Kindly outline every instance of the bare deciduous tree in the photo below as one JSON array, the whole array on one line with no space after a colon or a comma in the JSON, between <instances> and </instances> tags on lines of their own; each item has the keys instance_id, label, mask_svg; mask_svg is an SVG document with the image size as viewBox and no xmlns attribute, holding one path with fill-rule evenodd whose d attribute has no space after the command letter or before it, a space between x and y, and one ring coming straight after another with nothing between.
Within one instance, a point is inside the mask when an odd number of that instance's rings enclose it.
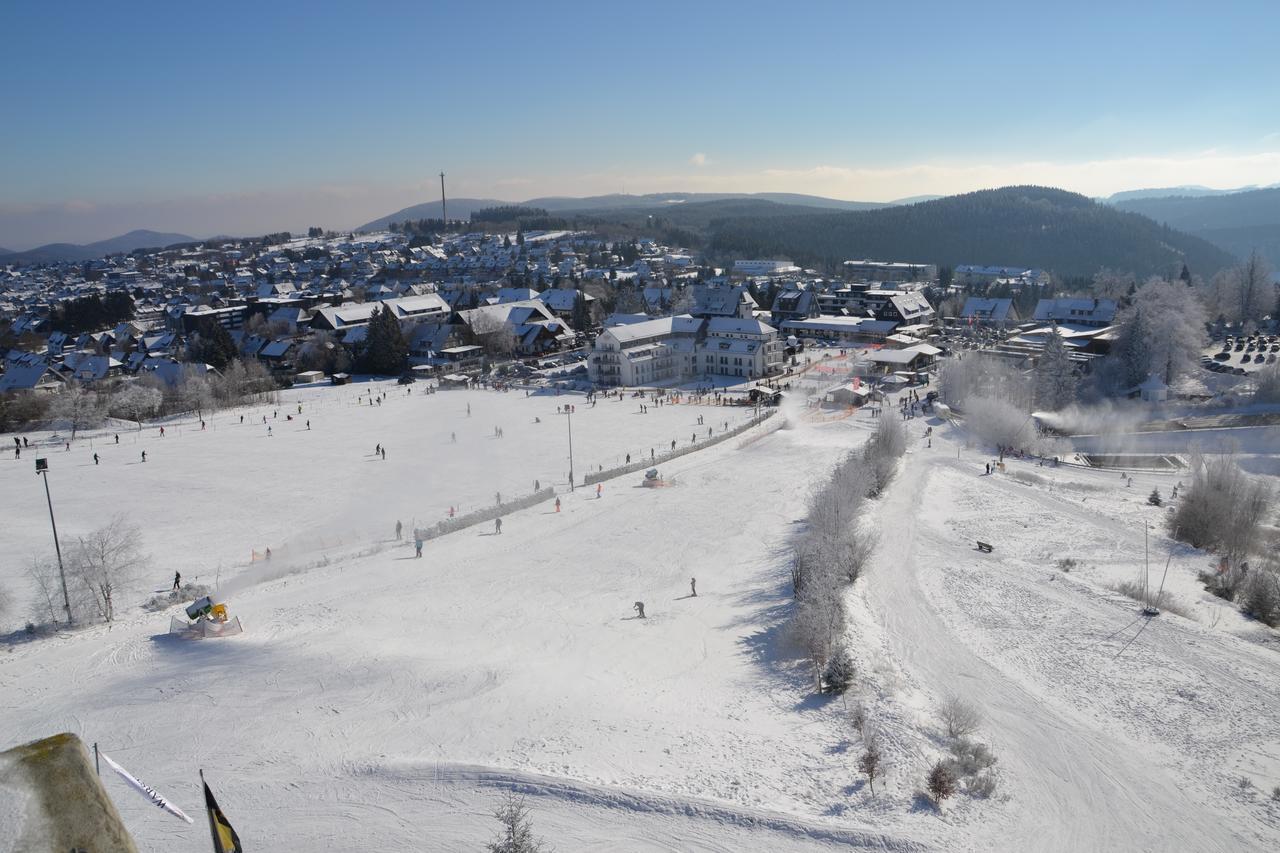
<instances>
[{"instance_id":1,"label":"bare deciduous tree","mask_svg":"<svg viewBox=\"0 0 1280 853\"><path fill-rule=\"evenodd\" d=\"M114 619L117 595L122 590L127 589L137 580L148 562L140 547L141 529L121 516L116 516L106 525L80 538L72 552L68 571L69 581L87 592L98 616L107 623Z\"/></svg>"},{"instance_id":2,"label":"bare deciduous tree","mask_svg":"<svg viewBox=\"0 0 1280 853\"><path fill-rule=\"evenodd\" d=\"M977 730L981 722L981 715L975 706L953 695L947 697L940 706L939 713L948 736L954 738L960 738L971 734Z\"/></svg>"},{"instance_id":3,"label":"bare deciduous tree","mask_svg":"<svg viewBox=\"0 0 1280 853\"><path fill-rule=\"evenodd\" d=\"M71 438L75 437L77 431L101 425L104 414L102 403L95 392L85 390L77 383L72 382L56 397L50 408L50 415L53 419L65 422L71 428Z\"/></svg>"},{"instance_id":4,"label":"bare deciduous tree","mask_svg":"<svg viewBox=\"0 0 1280 853\"><path fill-rule=\"evenodd\" d=\"M134 383L126 386L112 397L109 404L109 409L113 416L136 421L140 431L144 419L155 415L160 408L163 401L163 395L159 390Z\"/></svg>"},{"instance_id":5,"label":"bare deciduous tree","mask_svg":"<svg viewBox=\"0 0 1280 853\"><path fill-rule=\"evenodd\" d=\"M873 796L875 792L874 787L875 779L880 776L880 769L882 757L877 740L873 738L866 745L865 749L858 762L858 768L867 779Z\"/></svg>"}]
</instances>

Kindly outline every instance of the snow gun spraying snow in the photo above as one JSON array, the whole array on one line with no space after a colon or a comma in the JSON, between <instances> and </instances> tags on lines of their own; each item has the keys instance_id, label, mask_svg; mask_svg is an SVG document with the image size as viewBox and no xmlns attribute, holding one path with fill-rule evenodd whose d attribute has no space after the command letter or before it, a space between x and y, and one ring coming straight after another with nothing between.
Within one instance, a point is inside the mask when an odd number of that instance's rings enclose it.
<instances>
[{"instance_id":1,"label":"snow gun spraying snow","mask_svg":"<svg viewBox=\"0 0 1280 853\"><path fill-rule=\"evenodd\" d=\"M170 634L193 639L230 636L242 633L243 629L238 617L230 618L225 603L215 603L210 596L205 596L188 605L185 610L186 615L190 621L185 622L176 617L171 617Z\"/></svg>"},{"instance_id":2,"label":"snow gun spraying snow","mask_svg":"<svg viewBox=\"0 0 1280 853\"><path fill-rule=\"evenodd\" d=\"M657 488L666 486L667 484L659 475L658 468L650 468L645 473L642 482L642 486L649 488Z\"/></svg>"}]
</instances>

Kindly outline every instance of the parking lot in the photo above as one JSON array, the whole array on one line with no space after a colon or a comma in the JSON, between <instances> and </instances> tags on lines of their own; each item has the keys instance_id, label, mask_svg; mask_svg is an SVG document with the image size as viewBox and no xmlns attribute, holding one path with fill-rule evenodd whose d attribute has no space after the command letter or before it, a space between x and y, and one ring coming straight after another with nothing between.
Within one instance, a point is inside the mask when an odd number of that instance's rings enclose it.
<instances>
[{"instance_id":1,"label":"parking lot","mask_svg":"<svg viewBox=\"0 0 1280 853\"><path fill-rule=\"evenodd\" d=\"M1280 356L1280 336L1258 334L1254 335L1227 335L1223 340L1214 342L1205 351L1201 358L1202 365L1212 372L1242 376L1256 372L1269 364L1274 364Z\"/></svg>"}]
</instances>

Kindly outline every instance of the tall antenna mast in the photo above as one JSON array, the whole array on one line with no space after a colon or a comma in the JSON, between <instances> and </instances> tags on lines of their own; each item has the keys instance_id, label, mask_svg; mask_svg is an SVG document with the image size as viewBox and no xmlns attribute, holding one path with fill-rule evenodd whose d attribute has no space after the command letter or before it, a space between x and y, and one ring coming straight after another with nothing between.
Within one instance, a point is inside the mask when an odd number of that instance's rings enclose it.
<instances>
[{"instance_id":1,"label":"tall antenna mast","mask_svg":"<svg viewBox=\"0 0 1280 853\"><path fill-rule=\"evenodd\" d=\"M446 228L447 228L447 206L445 192L445 174L443 171L439 173L441 184L442 218Z\"/></svg>"}]
</instances>

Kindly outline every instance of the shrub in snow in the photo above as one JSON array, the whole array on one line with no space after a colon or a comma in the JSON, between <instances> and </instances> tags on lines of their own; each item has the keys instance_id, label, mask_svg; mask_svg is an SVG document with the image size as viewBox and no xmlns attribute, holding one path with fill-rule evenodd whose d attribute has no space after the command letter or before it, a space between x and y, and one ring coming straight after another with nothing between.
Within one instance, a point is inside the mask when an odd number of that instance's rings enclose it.
<instances>
[{"instance_id":1,"label":"shrub in snow","mask_svg":"<svg viewBox=\"0 0 1280 853\"><path fill-rule=\"evenodd\" d=\"M497 838L485 846L489 853L550 853L543 840L534 838L529 810L524 803L524 799L508 792L493 815L502 826Z\"/></svg>"},{"instance_id":2,"label":"shrub in snow","mask_svg":"<svg viewBox=\"0 0 1280 853\"><path fill-rule=\"evenodd\" d=\"M868 720L868 715L865 707L862 702L856 702L850 710L849 715L850 724L856 730L860 737L866 738L866 728Z\"/></svg>"},{"instance_id":3,"label":"shrub in snow","mask_svg":"<svg viewBox=\"0 0 1280 853\"><path fill-rule=\"evenodd\" d=\"M1280 802L1280 785L1274 787L1271 793L1271 798L1273 801Z\"/></svg>"},{"instance_id":4,"label":"shrub in snow","mask_svg":"<svg viewBox=\"0 0 1280 853\"><path fill-rule=\"evenodd\" d=\"M1270 486L1263 481L1247 477L1230 454L1206 458L1198 456L1192 458L1193 479L1167 522L1173 537L1197 547L1214 550L1228 559L1228 571L1214 580L1226 594L1222 596L1230 599L1240 579L1238 567L1257 549L1262 523L1270 515L1273 496Z\"/></svg>"},{"instance_id":5,"label":"shrub in snow","mask_svg":"<svg viewBox=\"0 0 1280 853\"><path fill-rule=\"evenodd\" d=\"M1280 573L1268 568L1257 568L1250 572L1241 583L1237 595L1242 611L1269 626L1274 627L1280 626Z\"/></svg>"},{"instance_id":6,"label":"shrub in snow","mask_svg":"<svg viewBox=\"0 0 1280 853\"><path fill-rule=\"evenodd\" d=\"M954 772L949 763L941 760L934 764L926 778L926 789L936 805L941 805L942 801L954 794L957 786L957 782Z\"/></svg>"},{"instance_id":7,"label":"shrub in snow","mask_svg":"<svg viewBox=\"0 0 1280 853\"><path fill-rule=\"evenodd\" d=\"M151 612L156 612L166 610L176 604L192 601L210 594L211 590L206 586L198 584L183 584L180 590L174 590L167 593L154 595L142 605L142 609Z\"/></svg>"},{"instance_id":8,"label":"shrub in snow","mask_svg":"<svg viewBox=\"0 0 1280 853\"><path fill-rule=\"evenodd\" d=\"M1058 560L1056 564L1057 568L1064 573L1068 573L1078 568L1082 565L1076 558L1066 557Z\"/></svg>"},{"instance_id":9,"label":"shrub in snow","mask_svg":"<svg viewBox=\"0 0 1280 853\"><path fill-rule=\"evenodd\" d=\"M988 770L973 777L966 783L966 793L975 798L986 799L994 795L997 787L998 779L995 770Z\"/></svg>"},{"instance_id":10,"label":"shrub in snow","mask_svg":"<svg viewBox=\"0 0 1280 853\"><path fill-rule=\"evenodd\" d=\"M963 738L975 732L981 723L981 715L975 706L953 695L946 698L940 707L939 713L948 736L952 738Z\"/></svg>"},{"instance_id":11,"label":"shrub in snow","mask_svg":"<svg viewBox=\"0 0 1280 853\"><path fill-rule=\"evenodd\" d=\"M823 673L822 680L827 692L844 693L853 682L856 674L855 667L852 657L845 647L839 645L830 656Z\"/></svg>"},{"instance_id":12,"label":"shrub in snow","mask_svg":"<svg viewBox=\"0 0 1280 853\"><path fill-rule=\"evenodd\" d=\"M1154 488L1148 497L1148 504L1154 506L1159 507L1163 505L1163 500L1158 488Z\"/></svg>"},{"instance_id":13,"label":"shrub in snow","mask_svg":"<svg viewBox=\"0 0 1280 853\"><path fill-rule=\"evenodd\" d=\"M961 737L952 742L950 747L953 757L953 767L958 776L972 777L996 764L996 759L987 745Z\"/></svg>"}]
</instances>

